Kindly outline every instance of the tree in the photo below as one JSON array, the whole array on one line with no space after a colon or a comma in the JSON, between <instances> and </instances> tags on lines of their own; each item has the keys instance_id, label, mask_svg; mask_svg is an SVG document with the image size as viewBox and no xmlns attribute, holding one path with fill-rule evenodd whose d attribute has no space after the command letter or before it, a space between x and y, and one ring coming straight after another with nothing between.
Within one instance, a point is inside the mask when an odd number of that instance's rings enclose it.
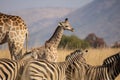
<instances>
[{"instance_id":1,"label":"tree","mask_svg":"<svg viewBox=\"0 0 120 80\"><path fill-rule=\"evenodd\" d=\"M116 41L112 47L113 48L120 48L120 41Z\"/></svg>"},{"instance_id":2,"label":"tree","mask_svg":"<svg viewBox=\"0 0 120 80\"><path fill-rule=\"evenodd\" d=\"M88 34L89 35L85 38L85 42L86 40L90 45L91 47L96 48L101 48L106 47L106 44L103 38L101 38L97 37L94 33L92 33Z\"/></svg>"},{"instance_id":3,"label":"tree","mask_svg":"<svg viewBox=\"0 0 120 80\"><path fill-rule=\"evenodd\" d=\"M78 38L77 36L73 35L69 36L63 35L62 39L59 45L59 48L63 48L72 49L76 49L83 48L81 49L88 48L89 47L89 43L83 40Z\"/></svg>"}]
</instances>

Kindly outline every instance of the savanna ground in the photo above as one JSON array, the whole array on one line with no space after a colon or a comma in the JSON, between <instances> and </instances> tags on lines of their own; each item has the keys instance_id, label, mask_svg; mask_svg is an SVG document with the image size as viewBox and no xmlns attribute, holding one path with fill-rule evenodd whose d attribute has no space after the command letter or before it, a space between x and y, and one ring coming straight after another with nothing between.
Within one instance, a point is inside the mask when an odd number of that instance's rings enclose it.
<instances>
[{"instance_id":1,"label":"savanna ground","mask_svg":"<svg viewBox=\"0 0 120 80\"><path fill-rule=\"evenodd\" d=\"M88 51L85 55L84 53L84 56L88 64L93 65L101 65L104 59L111 55L112 55L120 51L120 48L113 49L109 48L105 48L101 49L88 49ZM60 49L58 51L58 58L59 56L58 61L64 61L64 60L66 56L67 55L74 51L75 50L68 50L64 49L66 50ZM9 51L7 50L0 50L0 58L10 58ZM116 79L116 80L120 80L120 74Z\"/></svg>"}]
</instances>

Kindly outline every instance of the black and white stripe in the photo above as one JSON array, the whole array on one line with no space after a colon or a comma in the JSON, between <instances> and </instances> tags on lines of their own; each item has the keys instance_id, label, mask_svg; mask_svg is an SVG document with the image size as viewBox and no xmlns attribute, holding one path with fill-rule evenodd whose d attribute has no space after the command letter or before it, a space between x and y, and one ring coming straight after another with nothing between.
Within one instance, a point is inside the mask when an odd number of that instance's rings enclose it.
<instances>
[{"instance_id":1,"label":"black and white stripe","mask_svg":"<svg viewBox=\"0 0 120 80\"><path fill-rule=\"evenodd\" d=\"M103 61L103 65L107 66L111 66L112 68L113 69L109 68L108 71L111 72L110 75L111 79L113 79L113 80L119 75L120 71L120 52L116 53L116 54L111 56L107 58Z\"/></svg>"},{"instance_id":2,"label":"black and white stripe","mask_svg":"<svg viewBox=\"0 0 120 80\"><path fill-rule=\"evenodd\" d=\"M65 73L66 69L68 66L68 65L72 63L76 60L82 59L80 58L83 53L79 50L77 50L75 51L66 57L66 61L62 62L51 62L44 60L34 60L30 61L26 67L26 69L24 73L23 72L22 80L66 80L66 76Z\"/></svg>"},{"instance_id":3,"label":"black and white stripe","mask_svg":"<svg viewBox=\"0 0 120 80\"><path fill-rule=\"evenodd\" d=\"M115 78L119 75L120 71L120 59L119 55L120 53L118 53L106 59L105 60L103 64L104 65L96 66L92 66L88 64L83 62L84 61L74 62L72 63L74 64L69 65L67 69L66 76L67 74L67 80L115 80Z\"/></svg>"},{"instance_id":4,"label":"black and white stripe","mask_svg":"<svg viewBox=\"0 0 120 80\"><path fill-rule=\"evenodd\" d=\"M8 59L0 59L0 80L16 80L17 76L20 66L17 61L12 60Z\"/></svg>"},{"instance_id":5,"label":"black and white stripe","mask_svg":"<svg viewBox=\"0 0 120 80\"><path fill-rule=\"evenodd\" d=\"M111 56L107 58L103 61L103 65L110 64L111 64L117 61L120 61L120 52L116 53L116 54Z\"/></svg>"},{"instance_id":6,"label":"black and white stripe","mask_svg":"<svg viewBox=\"0 0 120 80\"><path fill-rule=\"evenodd\" d=\"M78 60L73 61L71 64L69 64L65 72L66 76L66 80L86 80L84 78L85 72L87 68L88 67L90 66L86 65L86 61L83 55L81 55L81 57L75 59L78 59ZM80 58L81 59L79 59L79 58Z\"/></svg>"},{"instance_id":7,"label":"black and white stripe","mask_svg":"<svg viewBox=\"0 0 120 80\"><path fill-rule=\"evenodd\" d=\"M5 58L1 59L0 60L0 80L20 80L21 76L22 72L23 74L24 67L31 58L32 60L32 55L31 54L27 54L23 56L20 60L16 60L4 59Z\"/></svg>"}]
</instances>

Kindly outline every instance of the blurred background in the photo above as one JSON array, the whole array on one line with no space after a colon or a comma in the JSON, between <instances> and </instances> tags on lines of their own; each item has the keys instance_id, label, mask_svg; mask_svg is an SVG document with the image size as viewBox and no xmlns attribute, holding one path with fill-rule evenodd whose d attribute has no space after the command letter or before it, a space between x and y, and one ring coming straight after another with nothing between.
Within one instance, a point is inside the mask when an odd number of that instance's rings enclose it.
<instances>
[{"instance_id":1,"label":"blurred background","mask_svg":"<svg viewBox=\"0 0 120 80\"><path fill-rule=\"evenodd\" d=\"M58 22L63 21L66 17L70 19L69 20L72 26L72 27L76 30L72 33L66 30L64 34L68 36L73 35L74 35L81 39L87 39L85 38L92 34L93 37L99 38L103 40L107 46L113 46L115 43L120 44L120 0L1 0L0 3L0 12L2 12L8 14L21 16L24 20L29 30L29 48L40 46L47 40L51 37L56 28L58 24ZM2 48L4 48L3 45Z\"/></svg>"}]
</instances>

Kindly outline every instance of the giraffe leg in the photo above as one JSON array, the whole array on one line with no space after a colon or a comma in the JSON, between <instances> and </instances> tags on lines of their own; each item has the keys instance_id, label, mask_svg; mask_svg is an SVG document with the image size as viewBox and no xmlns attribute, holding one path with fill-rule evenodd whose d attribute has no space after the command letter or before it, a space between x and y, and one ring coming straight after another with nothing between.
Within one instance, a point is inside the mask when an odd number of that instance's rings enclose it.
<instances>
[{"instance_id":1,"label":"giraffe leg","mask_svg":"<svg viewBox=\"0 0 120 80\"><path fill-rule=\"evenodd\" d=\"M20 59L22 56L22 52L23 44L18 42L16 42L15 47L16 51L15 49L16 54L15 52L17 59Z\"/></svg>"},{"instance_id":2,"label":"giraffe leg","mask_svg":"<svg viewBox=\"0 0 120 80\"><path fill-rule=\"evenodd\" d=\"M14 53L13 49L14 47L13 43L8 42L9 49L12 61L13 60L15 60L16 59Z\"/></svg>"},{"instance_id":3,"label":"giraffe leg","mask_svg":"<svg viewBox=\"0 0 120 80\"><path fill-rule=\"evenodd\" d=\"M16 60L20 59L22 56L22 49L21 44L14 42L10 42L8 43L11 56L11 59Z\"/></svg>"},{"instance_id":4,"label":"giraffe leg","mask_svg":"<svg viewBox=\"0 0 120 80\"><path fill-rule=\"evenodd\" d=\"M20 59L22 56L22 49L19 50L18 48L18 52L16 56L17 56L17 59Z\"/></svg>"}]
</instances>

